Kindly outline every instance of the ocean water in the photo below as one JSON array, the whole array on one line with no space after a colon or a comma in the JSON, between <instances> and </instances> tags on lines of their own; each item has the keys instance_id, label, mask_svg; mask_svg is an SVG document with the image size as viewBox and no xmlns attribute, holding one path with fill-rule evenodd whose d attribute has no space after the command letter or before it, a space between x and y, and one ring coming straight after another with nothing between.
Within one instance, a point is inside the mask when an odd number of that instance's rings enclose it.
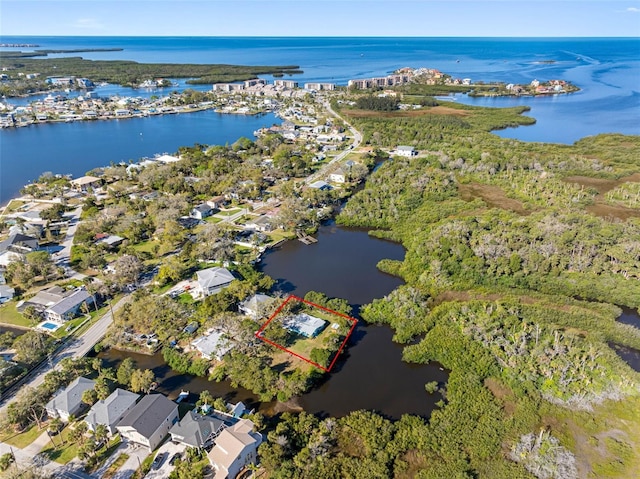
<instances>
[{"instance_id":1,"label":"ocean water","mask_svg":"<svg viewBox=\"0 0 640 479\"><path fill-rule=\"evenodd\" d=\"M127 59L142 62L199 63L224 63L254 65L298 65L305 73L291 76L298 81L328 81L343 85L350 79L385 75L400 67L431 67L460 78L470 78L474 81L527 83L533 80L565 79L579 86L581 91L573 94L533 98L470 98L465 95L454 96L453 101L493 107L505 107L524 104L531 107L529 114L537 119L536 125L495 132L500 136L529 141L572 143L585 136L607 133L640 134L640 38L499 38L377 38L197 37L0 37L2 43L37 43L41 49L123 48L123 51L74 53L89 59ZM55 129L37 131L42 127L30 127L21 132L0 131L0 204L14 195L23 184L45 171L80 174L105 162L151 155L155 152L174 151L180 146L213 141L220 143L236 141L237 136L247 136L260 125L253 125L241 134L236 128L223 128L222 124L238 122L229 116L214 127L221 134L213 137L211 123L194 121L182 114L171 129L158 136L157 146L147 141L148 150L140 151L133 140L123 140L117 135L101 146L99 155L90 135L111 137L113 130L131 130L131 135L140 134L138 122L124 122L116 129L105 122L86 124L75 123L56 125ZM150 95L158 92L108 86L98 91L102 95ZM153 118L148 128L164 129L162 118ZM186 87L184 80L179 80L178 90Z\"/></svg>"}]
</instances>

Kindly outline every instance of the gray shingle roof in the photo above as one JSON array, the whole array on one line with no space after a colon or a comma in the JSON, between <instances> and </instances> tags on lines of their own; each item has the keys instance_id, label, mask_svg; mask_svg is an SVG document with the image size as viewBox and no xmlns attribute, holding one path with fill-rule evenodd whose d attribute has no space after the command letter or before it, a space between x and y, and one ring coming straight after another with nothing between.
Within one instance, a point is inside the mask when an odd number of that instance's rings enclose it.
<instances>
[{"instance_id":1,"label":"gray shingle roof","mask_svg":"<svg viewBox=\"0 0 640 479\"><path fill-rule=\"evenodd\" d=\"M214 433L224 426L223 421L209 416L203 416L192 411L189 411L182 420L171 428L170 433L180 437L182 442L198 448L203 447L211 434Z\"/></svg>"},{"instance_id":2,"label":"gray shingle roof","mask_svg":"<svg viewBox=\"0 0 640 479\"><path fill-rule=\"evenodd\" d=\"M215 267L197 271L197 280L200 286L205 290L228 284L236 278L225 268Z\"/></svg>"},{"instance_id":3,"label":"gray shingle roof","mask_svg":"<svg viewBox=\"0 0 640 479\"><path fill-rule=\"evenodd\" d=\"M86 301L90 296L88 292L83 289L81 289L74 292L70 295L64 298L60 301L47 309L50 312L61 315L72 309L76 307L80 304Z\"/></svg>"},{"instance_id":4,"label":"gray shingle roof","mask_svg":"<svg viewBox=\"0 0 640 479\"><path fill-rule=\"evenodd\" d=\"M63 390L54 396L52 400L47 403L46 409L52 411L62 411L68 413L72 413L82 404L82 394L87 390L93 389L95 385L95 381L82 377L78 377Z\"/></svg>"},{"instance_id":5,"label":"gray shingle roof","mask_svg":"<svg viewBox=\"0 0 640 479\"><path fill-rule=\"evenodd\" d=\"M153 434L162 424L165 419L171 414L174 409L177 409L177 404L167 398L161 394L151 394L143 397L118 424L117 427L132 427L140 434L146 438L150 438Z\"/></svg>"},{"instance_id":6,"label":"gray shingle roof","mask_svg":"<svg viewBox=\"0 0 640 479\"><path fill-rule=\"evenodd\" d=\"M115 424L127 410L137 401L140 396L135 393L118 388L108 397L104 400L98 401L89 411L86 418L86 422L94 427L99 424L110 426L115 426Z\"/></svg>"}]
</instances>

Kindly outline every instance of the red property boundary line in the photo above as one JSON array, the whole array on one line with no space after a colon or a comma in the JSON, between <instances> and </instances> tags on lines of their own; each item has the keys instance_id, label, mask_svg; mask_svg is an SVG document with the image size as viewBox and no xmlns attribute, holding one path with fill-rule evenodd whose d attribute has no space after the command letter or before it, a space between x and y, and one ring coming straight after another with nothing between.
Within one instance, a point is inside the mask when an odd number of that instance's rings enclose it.
<instances>
[{"instance_id":1,"label":"red property boundary line","mask_svg":"<svg viewBox=\"0 0 640 479\"><path fill-rule=\"evenodd\" d=\"M326 372L330 372L352 333L357 323L356 319L336 311L324 307L301 298L294 295L290 295L286 299L269 318L267 321L255 334L257 338L270 344ZM352 325L344 340L335 354L332 362L328 367L324 367L308 358L306 358L279 344L266 338L262 334L271 321L276 317L285 306L288 303L293 300L298 301L332 314L342 317L352 322Z\"/></svg>"}]
</instances>

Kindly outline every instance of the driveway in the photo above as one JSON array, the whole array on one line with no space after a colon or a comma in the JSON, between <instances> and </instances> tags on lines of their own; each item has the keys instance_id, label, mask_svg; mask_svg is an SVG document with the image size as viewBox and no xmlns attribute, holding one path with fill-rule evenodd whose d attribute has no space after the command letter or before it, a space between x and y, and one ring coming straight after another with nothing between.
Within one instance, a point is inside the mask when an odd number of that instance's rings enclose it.
<instances>
[{"instance_id":1,"label":"driveway","mask_svg":"<svg viewBox=\"0 0 640 479\"><path fill-rule=\"evenodd\" d=\"M144 479L166 479L174 468L174 466L170 464L170 460L174 454L179 453L183 454L186 449L186 446L182 444L178 445L170 441L168 441L159 448L157 454L167 454L159 469L151 469Z\"/></svg>"}]
</instances>

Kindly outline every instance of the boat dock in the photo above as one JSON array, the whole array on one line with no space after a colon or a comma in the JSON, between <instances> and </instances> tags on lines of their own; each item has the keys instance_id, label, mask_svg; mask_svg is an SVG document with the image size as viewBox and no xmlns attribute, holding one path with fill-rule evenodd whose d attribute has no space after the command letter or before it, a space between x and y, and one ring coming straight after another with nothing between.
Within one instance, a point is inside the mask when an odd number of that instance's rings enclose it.
<instances>
[{"instance_id":1,"label":"boat dock","mask_svg":"<svg viewBox=\"0 0 640 479\"><path fill-rule=\"evenodd\" d=\"M311 236L303 234L304 233L297 232L298 240L307 245L313 244L318 242L319 241L315 238Z\"/></svg>"}]
</instances>

